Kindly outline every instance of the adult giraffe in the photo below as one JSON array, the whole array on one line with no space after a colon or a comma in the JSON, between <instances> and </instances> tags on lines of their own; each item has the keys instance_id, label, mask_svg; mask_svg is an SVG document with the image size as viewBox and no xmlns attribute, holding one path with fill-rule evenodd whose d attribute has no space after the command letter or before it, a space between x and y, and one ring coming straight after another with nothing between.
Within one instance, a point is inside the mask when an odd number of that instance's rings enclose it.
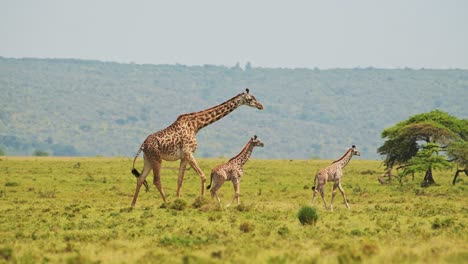
<instances>
[{"instance_id":1,"label":"adult giraffe","mask_svg":"<svg viewBox=\"0 0 468 264\"><path fill-rule=\"evenodd\" d=\"M153 170L154 177L153 182L158 189L164 202L166 202L166 197L161 184L161 168L162 160L169 161L173 161L180 160L178 179L177 197L180 197L180 192L187 163L194 169L201 179L201 194L204 195L206 177L203 172L199 167L193 155L197 147L196 135L198 131L227 115L240 106L245 105L263 110L263 106L258 102L254 96L249 93L249 88L246 92L239 94L223 103L203 111L180 115L175 122L165 129L156 132L148 136L139 149L134 159L132 172L137 178L137 184L131 207L135 206L136 201L142 184L148 189L146 178L150 171ZM141 175L135 168L135 162L142 150L144 153L144 167Z\"/></svg>"}]
</instances>

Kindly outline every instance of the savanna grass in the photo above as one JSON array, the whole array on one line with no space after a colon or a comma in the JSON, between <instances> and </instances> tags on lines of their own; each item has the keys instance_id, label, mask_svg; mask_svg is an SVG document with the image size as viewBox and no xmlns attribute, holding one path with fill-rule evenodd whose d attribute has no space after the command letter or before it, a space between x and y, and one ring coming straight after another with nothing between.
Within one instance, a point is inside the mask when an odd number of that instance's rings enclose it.
<instances>
[{"instance_id":1,"label":"savanna grass","mask_svg":"<svg viewBox=\"0 0 468 264\"><path fill-rule=\"evenodd\" d=\"M178 163L166 163L162 171L162 181L169 202L164 205L157 189L151 184L149 192L141 192L135 208L130 207L136 182L130 171L132 162L131 158L58 158L48 157L20 158L2 157L0 161L0 262L35 263L157 263L348 263L355 262L378 263L466 263L468 256L468 200L468 178L462 176L456 186L450 185L454 171L435 172L434 176L438 185L421 189L422 175L405 179L402 186L396 181L391 185L379 185L377 178L383 170L380 162L355 159L345 168L342 182L352 210L347 209L338 192L334 205L335 212L327 212L319 202L314 207L320 217L314 226L302 225L298 220L297 211L311 203L313 175L331 161L317 160L250 160L244 168L245 173L241 182L241 205L224 208L234 193L231 183L226 182L219 192L222 208L208 195L200 197L200 179L192 169L186 172L181 198L175 198ZM199 164L207 176L214 166L226 160L218 159L199 159ZM326 200L330 201L332 184L325 186ZM141 158L136 166L142 168Z\"/></svg>"}]
</instances>

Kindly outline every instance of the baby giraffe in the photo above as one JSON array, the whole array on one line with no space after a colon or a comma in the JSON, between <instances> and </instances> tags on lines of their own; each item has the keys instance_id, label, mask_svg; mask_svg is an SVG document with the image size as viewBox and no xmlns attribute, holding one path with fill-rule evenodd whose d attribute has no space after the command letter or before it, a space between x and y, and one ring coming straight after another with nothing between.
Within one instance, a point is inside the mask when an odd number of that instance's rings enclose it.
<instances>
[{"instance_id":1,"label":"baby giraffe","mask_svg":"<svg viewBox=\"0 0 468 264\"><path fill-rule=\"evenodd\" d=\"M239 197L239 188L240 180L243 174L243 166L248 160L252 153L254 147L263 147L264 145L255 134L244 147L239 154L232 158L226 163L219 165L212 170L211 174L210 185L206 186L209 190L213 181L214 181L213 187L211 190L211 195L212 197L216 196L219 204L221 207L221 202L217 192L224 182L228 180L232 181L235 193L235 194L232 200L226 207L229 207L232 202L236 199L238 206L240 202Z\"/></svg>"},{"instance_id":2,"label":"baby giraffe","mask_svg":"<svg viewBox=\"0 0 468 264\"><path fill-rule=\"evenodd\" d=\"M312 188L313 191L312 206L316 197L317 193L320 193L326 209L328 209L324 196L324 187L327 182L334 182L332 196L330 204L330 211L333 211L333 204L337 189L339 189L343 197L345 203L348 209L350 209L343 187L341 185L341 179L343 175L342 169L348 164L354 154L355 155L360 156L360 152L356 149L355 145L351 145L353 146L339 159L335 161L330 165L325 168L321 169L316 175L314 181L314 185Z\"/></svg>"}]
</instances>

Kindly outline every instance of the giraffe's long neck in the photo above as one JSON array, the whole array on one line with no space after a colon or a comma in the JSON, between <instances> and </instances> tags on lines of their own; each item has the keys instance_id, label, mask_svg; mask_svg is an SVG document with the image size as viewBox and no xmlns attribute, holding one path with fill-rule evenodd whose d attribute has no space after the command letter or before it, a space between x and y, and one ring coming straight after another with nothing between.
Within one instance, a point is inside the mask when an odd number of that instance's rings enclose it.
<instances>
[{"instance_id":1,"label":"giraffe's long neck","mask_svg":"<svg viewBox=\"0 0 468 264\"><path fill-rule=\"evenodd\" d=\"M253 151L254 146L251 141L249 141L240 152L239 154L229 160L229 162L237 164L241 166L242 166L247 162L251 155Z\"/></svg>"},{"instance_id":2,"label":"giraffe's long neck","mask_svg":"<svg viewBox=\"0 0 468 264\"><path fill-rule=\"evenodd\" d=\"M343 157L338 160L334 162L336 164L342 168L344 168L350 161L353 155L353 153L352 149L349 149L344 155Z\"/></svg>"},{"instance_id":3,"label":"giraffe's long neck","mask_svg":"<svg viewBox=\"0 0 468 264\"><path fill-rule=\"evenodd\" d=\"M233 111L240 106L240 102L239 97L242 95L240 94L221 104L205 110L198 112L187 114L183 116L190 117L190 122L192 122L196 133L201 129L219 120Z\"/></svg>"}]
</instances>

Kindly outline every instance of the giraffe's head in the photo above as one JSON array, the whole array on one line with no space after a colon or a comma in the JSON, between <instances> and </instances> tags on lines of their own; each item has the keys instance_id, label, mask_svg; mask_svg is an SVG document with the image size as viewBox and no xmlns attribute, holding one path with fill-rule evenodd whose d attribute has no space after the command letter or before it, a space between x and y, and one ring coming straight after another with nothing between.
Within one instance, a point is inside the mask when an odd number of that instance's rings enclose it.
<instances>
[{"instance_id":1,"label":"giraffe's head","mask_svg":"<svg viewBox=\"0 0 468 264\"><path fill-rule=\"evenodd\" d=\"M251 138L251 144L255 147L264 147L264 143L260 141L256 135L255 134L253 138Z\"/></svg>"},{"instance_id":2,"label":"giraffe's head","mask_svg":"<svg viewBox=\"0 0 468 264\"><path fill-rule=\"evenodd\" d=\"M360 156L360 153L357 149L355 145L352 145L351 152L352 150L352 155Z\"/></svg>"},{"instance_id":3,"label":"giraffe's head","mask_svg":"<svg viewBox=\"0 0 468 264\"><path fill-rule=\"evenodd\" d=\"M252 107L254 107L260 110L264 109L263 108L263 105L256 100L255 96L249 93L249 89L247 88L245 93L242 93L240 97L239 101L241 105L246 105Z\"/></svg>"}]
</instances>

